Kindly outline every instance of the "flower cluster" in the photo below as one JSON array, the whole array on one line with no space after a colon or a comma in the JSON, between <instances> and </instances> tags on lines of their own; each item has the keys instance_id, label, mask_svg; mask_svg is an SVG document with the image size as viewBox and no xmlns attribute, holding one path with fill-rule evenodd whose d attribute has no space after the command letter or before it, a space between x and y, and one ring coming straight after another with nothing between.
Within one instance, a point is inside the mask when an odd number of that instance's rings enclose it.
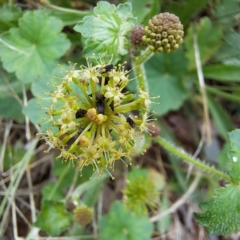
<instances>
[{"instance_id":1,"label":"flower cluster","mask_svg":"<svg viewBox=\"0 0 240 240\"><path fill-rule=\"evenodd\" d=\"M126 165L131 164L131 155L137 152L136 137L146 130L151 133L148 129L149 122L148 109L151 103L150 97L148 93L140 89L140 94L137 96L126 91L126 87L129 82L129 71L125 70L124 64L113 66L109 60L108 64L101 60L94 67L87 59L88 67L82 66L75 71L75 64L73 69L66 71L66 76L61 79L53 86L55 90L48 93L52 100L52 105L47 109L48 121L53 127L48 129L46 133L43 137L49 145L48 151L52 148L56 148L60 150L59 158L61 157L66 160L70 160L77 165L80 173L85 166L92 165L95 173L101 173L106 170L110 174L109 169L114 170L114 164L116 160L122 160ZM131 115L132 110L138 110L138 116Z\"/></svg>"},{"instance_id":2,"label":"flower cluster","mask_svg":"<svg viewBox=\"0 0 240 240\"><path fill-rule=\"evenodd\" d=\"M167 12L165 13L161 13L157 15L156 15L151 19L149 21L147 27L146 25L144 31L144 35L142 38L143 43L147 44L148 45L150 50L156 53L165 52L165 53L169 53L174 51L178 49L179 47L183 42L183 38L184 34L183 27L179 19L176 15Z\"/></svg>"}]
</instances>

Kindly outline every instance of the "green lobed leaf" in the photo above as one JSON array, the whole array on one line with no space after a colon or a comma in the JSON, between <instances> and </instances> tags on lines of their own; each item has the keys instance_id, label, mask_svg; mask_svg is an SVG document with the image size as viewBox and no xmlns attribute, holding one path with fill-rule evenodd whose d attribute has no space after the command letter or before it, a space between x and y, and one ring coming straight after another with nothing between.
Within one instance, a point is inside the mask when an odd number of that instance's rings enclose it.
<instances>
[{"instance_id":1,"label":"green lobed leaf","mask_svg":"<svg viewBox=\"0 0 240 240\"><path fill-rule=\"evenodd\" d=\"M59 235L68 228L71 223L72 215L66 211L66 206L65 208L64 203L60 202L46 201L46 199L43 203L41 211L37 217L37 220L34 225L47 233L51 236L57 236Z\"/></svg>"},{"instance_id":2,"label":"green lobed leaf","mask_svg":"<svg viewBox=\"0 0 240 240\"><path fill-rule=\"evenodd\" d=\"M151 108L159 115L163 115L172 110L176 110L181 107L183 103L187 97L187 93L182 83L182 79L184 74L186 70L187 63L185 58L183 54L183 50L179 48L179 50L173 53L169 54L159 54L154 56L145 64L146 68L146 72L149 85L149 92L152 97L160 95L160 99L155 99L155 102L160 102L160 105L152 103Z\"/></svg>"},{"instance_id":3,"label":"green lobed leaf","mask_svg":"<svg viewBox=\"0 0 240 240\"><path fill-rule=\"evenodd\" d=\"M112 204L109 214L105 216L100 219L100 240L143 240L150 239L151 235L153 231L153 225L146 216L142 217L139 217L124 208L124 206L119 202L117 201Z\"/></svg>"},{"instance_id":4,"label":"green lobed leaf","mask_svg":"<svg viewBox=\"0 0 240 240\"><path fill-rule=\"evenodd\" d=\"M195 25L195 23L190 26L187 32L187 34L184 40L184 43L187 50L186 53L186 57L188 58L189 62L189 66L188 66L190 70L196 68L194 51L193 42L193 38L194 32L196 32L198 45L200 54L201 61L202 65L207 62L207 61L213 54L217 52L221 45L221 40L222 34L221 30L219 26L213 26L213 25L209 18L205 17L200 20L199 25Z\"/></svg>"},{"instance_id":5,"label":"green lobed leaf","mask_svg":"<svg viewBox=\"0 0 240 240\"><path fill-rule=\"evenodd\" d=\"M129 32L136 22L136 18L132 15L132 7L130 3L120 4L116 7L116 6L105 1L100 1L94 9L94 15L84 17L74 28L74 30L81 33L85 41L85 45L84 52L87 57L92 57L92 54L96 54L96 57L106 54L110 56L113 54L115 63L120 57L128 53L127 46L128 42L126 36Z\"/></svg>"},{"instance_id":6,"label":"green lobed leaf","mask_svg":"<svg viewBox=\"0 0 240 240\"><path fill-rule=\"evenodd\" d=\"M229 184L226 187L217 189L215 191L216 195L206 202L200 204L200 208L204 211L201 213L195 213L195 216L199 224L206 226L209 233L219 235L227 235L232 233L236 231L240 231L240 186L238 185Z\"/></svg>"},{"instance_id":7,"label":"green lobed leaf","mask_svg":"<svg viewBox=\"0 0 240 240\"><path fill-rule=\"evenodd\" d=\"M212 65L208 65L203 67L204 76L208 78L215 79L213 80L225 81L229 82L230 81L235 81L240 82L240 67L239 65L235 65L213 64Z\"/></svg>"},{"instance_id":8,"label":"green lobed leaf","mask_svg":"<svg viewBox=\"0 0 240 240\"><path fill-rule=\"evenodd\" d=\"M3 63L3 67L9 72L15 72L18 78L25 83L36 81L38 78L46 75L57 65L56 60L62 56L63 56L70 46L70 42L63 33L60 33L63 27L62 22L57 18L48 16L47 12L41 11L27 11L19 21L19 28L11 28L8 34L3 35L2 38L5 44L0 44L0 57Z\"/></svg>"},{"instance_id":9,"label":"green lobed leaf","mask_svg":"<svg viewBox=\"0 0 240 240\"><path fill-rule=\"evenodd\" d=\"M237 129L229 133L230 148L230 152L228 154L229 159L231 163L231 167L232 167L229 173L233 181L233 182L238 183L240 182L240 129Z\"/></svg>"},{"instance_id":10,"label":"green lobed leaf","mask_svg":"<svg viewBox=\"0 0 240 240\"><path fill-rule=\"evenodd\" d=\"M20 8L19 8L15 6L11 6L7 4L4 4L0 9L0 32L4 32L9 30L9 29L13 27L17 27L18 25L18 20L22 15L23 13Z\"/></svg>"}]
</instances>

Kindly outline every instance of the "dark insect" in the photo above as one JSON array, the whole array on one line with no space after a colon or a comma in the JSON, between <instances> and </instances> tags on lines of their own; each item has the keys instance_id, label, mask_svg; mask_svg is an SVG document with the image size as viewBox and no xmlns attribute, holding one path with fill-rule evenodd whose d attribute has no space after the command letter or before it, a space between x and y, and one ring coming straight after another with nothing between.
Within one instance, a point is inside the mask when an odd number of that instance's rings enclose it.
<instances>
[{"instance_id":1,"label":"dark insect","mask_svg":"<svg viewBox=\"0 0 240 240\"><path fill-rule=\"evenodd\" d=\"M129 125L133 128L135 127L135 123L131 117L127 117L126 121L127 121Z\"/></svg>"},{"instance_id":2,"label":"dark insect","mask_svg":"<svg viewBox=\"0 0 240 240\"><path fill-rule=\"evenodd\" d=\"M96 93L96 104L97 110L99 114L104 114L104 109L105 111L104 106L104 99L105 99L104 95L100 93Z\"/></svg>"},{"instance_id":3,"label":"dark insect","mask_svg":"<svg viewBox=\"0 0 240 240\"><path fill-rule=\"evenodd\" d=\"M79 109L78 111L77 109L76 115L75 113L76 118L81 118L86 116L84 115L88 112L87 111L83 109Z\"/></svg>"},{"instance_id":4,"label":"dark insect","mask_svg":"<svg viewBox=\"0 0 240 240\"><path fill-rule=\"evenodd\" d=\"M101 73L105 73L110 72L113 68L114 70L114 68L113 64L111 64L104 66L104 67L99 69L100 74Z\"/></svg>"},{"instance_id":5,"label":"dark insect","mask_svg":"<svg viewBox=\"0 0 240 240\"><path fill-rule=\"evenodd\" d=\"M112 64L108 64L110 65L106 65L105 67L99 69L99 72L102 74L109 72L113 69L114 69L114 65ZM105 78L104 86L105 85L107 85L110 79L107 75ZM100 83L101 84L102 79L103 78L99 77Z\"/></svg>"}]
</instances>

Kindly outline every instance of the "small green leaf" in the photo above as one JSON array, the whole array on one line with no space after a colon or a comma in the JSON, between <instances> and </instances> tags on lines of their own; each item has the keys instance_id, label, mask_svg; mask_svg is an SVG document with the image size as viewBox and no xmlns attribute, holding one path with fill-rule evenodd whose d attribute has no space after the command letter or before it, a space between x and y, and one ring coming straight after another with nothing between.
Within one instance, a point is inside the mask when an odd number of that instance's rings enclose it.
<instances>
[{"instance_id":1,"label":"small green leaf","mask_svg":"<svg viewBox=\"0 0 240 240\"><path fill-rule=\"evenodd\" d=\"M100 239L103 240L143 240L150 239L151 235L153 231L153 225L146 216L142 217L137 216L131 212L125 209L123 205L119 202L114 202L108 215L103 217L100 220Z\"/></svg>"},{"instance_id":2,"label":"small green leaf","mask_svg":"<svg viewBox=\"0 0 240 240\"><path fill-rule=\"evenodd\" d=\"M240 82L240 69L239 65L227 65L219 64L216 64L212 65L208 65L203 67L204 76L215 80L224 81L236 81Z\"/></svg>"},{"instance_id":3,"label":"small green leaf","mask_svg":"<svg viewBox=\"0 0 240 240\"><path fill-rule=\"evenodd\" d=\"M4 104L0 104L0 117L7 118L7 119L12 118L19 122L23 122L24 121L24 117L22 113L22 107L18 101L14 98L10 97L5 97L4 100ZM0 101L3 102L3 100Z\"/></svg>"},{"instance_id":4,"label":"small green leaf","mask_svg":"<svg viewBox=\"0 0 240 240\"><path fill-rule=\"evenodd\" d=\"M48 16L47 12L41 11L27 11L19 21L19 28L11 28L8 34L3 35L2 38L5 44L0 44L0 56L3 63L3 67L9 72L15 72L18 78L25 83L36 81L38 78L46 75L57 65L56 61L59 57L63 56L70 46L70 42L63 33L60 33L63 27L62 22L57 18Z\"/></svg>"},{"instance_id":5,"label":"small green leaf","mask_svg":"<svg viewBox=\"0 0 240 240\"><path fill-rule=\"evenodd\" d=\"M240 231L240 186L231 184L229 184L224 188L220 188L215 190L216 195L206 202L200 204L200 208L204 211L201 213L195 213L195 217L200 224L207 227L209 233L219 235L227 235L232 233L236 231Z\"/></svg>"},{"instance_id":6,"label":"small green leaf","mask_svg":"<svg viewBox=\"0 0 240 240\"><path fill-rule=\"evenodd\" d=\"M127 46L128 42L126 36L129 32L136 22L136 18L133 17L132 11L132 7L130 3L121 4L116 7L116 6L105 1L100 1L94 9L94 15L84 17L74 28L74 30L81 33L85 41L85 46L84 51L87 57L92 57L93 52L98 58L98 55L108 54L109 56L113 55L115 61L119 60L121 56L128 54Z\"/></svg>"},{"instance_id":7,"label":"small green leaf","mask_svg":"<svg viewBox=\"0 0 240 240\"><path fill-rule=\"evenodd\" d=\"M216 53L219 48L221 45L221 39L222 35L221 30L219 26L213 26L212 21L211 23L210 19L205 17L206 18L202 18L199 25L194 25L195 23L190 26L184 41L186 49L187 49L186 54L187 59L188 57L189 63L189 69L195 69L196 67L195 62L195 58L193 44L193 35L195 31L197 35L198 48L199 47L201 61L202 65L215 53Z\"/></svg>"},{"instance_id":8,"label":"small green leaf","mask_svg":"<svg viewBox=\"0 0 240 240\"><path fill-rule=\"evenodd\" d=\"M44 201L43 204L42 209L37 218L37 220L34 225L47 233L51 236L57 236L59 235L68 228L71 223L72 215L66 211L66 209L63 203L62 202Z\"/></svg>"},{"instance_id":9,"label":"small green leaf","mask_svg":"<svg viewBox=\"0 0 240 240\"><path fill-rule=\"evenodd\" d=\"M240 182L240 129L237 129L229 133L230 147L230 151L228 154L229 159L231 163L232 167L229 173L233 181L233 182L238 183Z\"/></svg>"},{"instance_id":10,"label":"small green leaf","mask_svg":"<svg viewBox=\"0 0 240 240\"><path fill-rule=\"evenodd\" d=\"M187 93L183 86L182 81L182 77L186 70L187 63L184 57L182 49L180 49L174 53L168 54L159 54L151 58L146 64L146 72L148 80L149 86L149 90L151 97L155 97L160 95L160 99L155 99L155 102L160 102L160 105L152 103L151 108L159 115L163 115L172 110L176 110L181 107L183 103L187 97Z\"/></svg>"},{"instance_id":11,"label":"small green leaf","mask_svg":"<svg viewBox=\"0 0 240 240\"><path fill-rule=\"evenodd\" d=\"M13 27L17 27L18 25L18 20L22 15L23 14L20 8L19 8L15 6L11 6L7 4L4 4L0 9L0 32L4 32L8 30Z\"/></svg>"}]
</instances>

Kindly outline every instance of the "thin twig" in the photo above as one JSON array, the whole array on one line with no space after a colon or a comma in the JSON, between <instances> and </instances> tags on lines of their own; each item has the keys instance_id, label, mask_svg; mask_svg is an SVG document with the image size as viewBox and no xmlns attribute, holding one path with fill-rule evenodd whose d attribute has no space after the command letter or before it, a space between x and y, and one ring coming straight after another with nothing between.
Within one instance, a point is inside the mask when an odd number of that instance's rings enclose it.
<instances>
[{"instance_id":1,"label":"thin twig","mask_svg":"<svg viewBox=\"0 0 240 240\"><path fill-rule=\"evenodd\" d=\"M194 31L193 36L193 45L194 49L195 59L197 70L198 78L200 89L200 91L202 95L203 108L204 114L204 122L205 122L204 126L205 136L207 141L207 145L211 143L211 134L210 121L208 109L207 100L206 90L205 85L203 73L201 63L200 53L199 51L197 37L197 35Z\"/></svg>"},{"instance_id":2,"label":"thin twig","mask_svg":"<svg viewBox=\"0 0 240 240\"><path fill-rule=\"evenodd\" d=\"M165 216L169 214L173 213L182 205L183 205L194 191L198 185L199 181L201 177L201 173L199 172L198 171L194 180L190 186L185 194L178 200L169 208L166 210L162 212L161 212L155 216L154 216L151 218L150 219L151 222L155 222L159 220Z\"/></svg>"},{"instance_id":3,"label":"thin twig","mask_svg":"<svg viewBox=\"0 0 240 240\"><path fill-rule=\"evenodd\" d=\"M30 126L29 117L25 116L26 135L26 139L29 141L31 138ZM26 106L28 105L27 99L26 90L26 89L24 84L22 84L23 101L25 107Z\"/></svg>"},{"instance_id":4,"label":"thin twig","mask_svg":"<svg viewBox=\"0 0 240 240\"><path fill-rule=\"evenodd\" d=\"M0 155L0 179L3 177L1 176L3 172L3 164L4 158L7 142L8 137L11 129L13 120L9 120L7 125L6 126L4 133L3 140L3 142Z\"/></svg>"},{"instance_id":5,"label":"thin twig","mask_svg":"<svg viewBox=\"0 0 240 240\"><path fill-rule=\"evenodd\" d=\"M31 208L31 212L32 222L35 222L36 220L36 211L35 207L34 196L32 191L33 187L32 182L30 170L29 166L27 166L26 171L27 178L29 190L29 196Z\"/></svg>"},{"instance_id":6,"label":"thin twig","mask_svg":"<svg viewBox=\"0 0 240 240\"><path fill-rule=\"evenodd\" d=\"M205 141L204 140L204 135L202 130L201 138L197 149L193 155L194 158L197 158L199 154L200 153ZM187 182L190 176L194 165L192 164L190 164L188 170L186 178L186 180Z\"/></svg>"}]
</instances>

